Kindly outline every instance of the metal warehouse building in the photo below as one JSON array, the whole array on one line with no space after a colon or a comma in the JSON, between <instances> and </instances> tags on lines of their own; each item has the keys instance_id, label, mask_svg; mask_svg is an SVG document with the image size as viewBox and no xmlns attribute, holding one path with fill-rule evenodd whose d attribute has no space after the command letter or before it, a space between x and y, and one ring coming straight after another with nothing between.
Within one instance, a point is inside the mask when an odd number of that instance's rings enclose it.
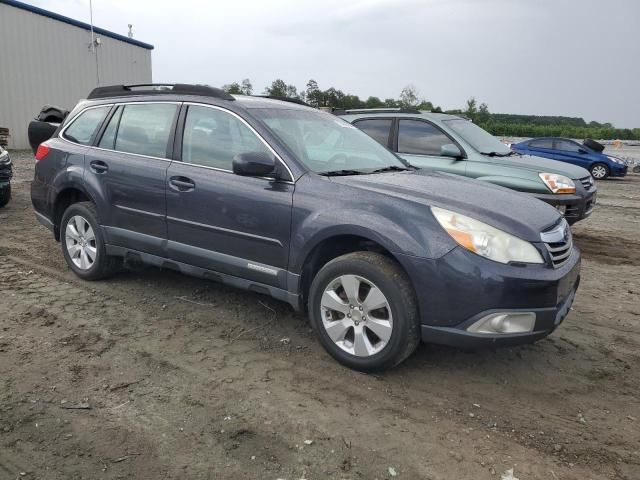
<instances>
[{"instance_id":1,"label":"metal warehouse building","mask_svg":"<svg viewBox=\"0 0 640 480\"><path fill-rule=\"evenodd\" d=\"M9 128L8 148L28 149L27 126L44 105L55 105L70 109L93 88L98 85L152 83L151 52L154 46L99 28L93 27L92 40L91 25L23 3L11 0L0 0L0 128Z\"/></svg>"}]
</instances>

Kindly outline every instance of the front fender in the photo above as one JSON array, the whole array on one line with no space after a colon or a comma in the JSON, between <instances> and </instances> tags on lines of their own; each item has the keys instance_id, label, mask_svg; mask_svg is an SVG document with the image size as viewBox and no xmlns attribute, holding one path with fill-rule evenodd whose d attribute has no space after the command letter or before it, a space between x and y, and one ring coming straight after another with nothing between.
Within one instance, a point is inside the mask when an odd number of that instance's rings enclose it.
<instances>
[{"instance_id":1,"label":"front fender","mask_svg":"<svg viewBox=\"0 0 640 480\"><path fill-rule=\"evenodd\" d=\"M524 178L497 175L478 176L476 179L521 192L532 193L552 193L542 184L541 180L528 179Z\"/></svg>"}]
</instances>

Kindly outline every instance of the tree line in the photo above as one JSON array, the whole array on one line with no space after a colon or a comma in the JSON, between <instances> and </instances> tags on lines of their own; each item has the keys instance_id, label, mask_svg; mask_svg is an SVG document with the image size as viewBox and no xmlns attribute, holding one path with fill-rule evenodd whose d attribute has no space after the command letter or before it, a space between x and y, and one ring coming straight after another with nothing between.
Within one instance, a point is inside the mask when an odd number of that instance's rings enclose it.
<instances>
[{"instance_id":1,"label":"tree line","mask_svg":"<svg viewBox=\"0 0 640 480\"><path fill-rule=\"evenodd\" d=\"M308 81L304 90L298 90L295 85L287 84L283 79L277 79L264 89L263 94L275 97L287 97L301 100L314 107L326 107L335 109L384 108L402 108L424 110L439 113L463 115L494 135L516 137L532 137L555 136L574 138L614 139L629 140L640 140L640 128L628 129L615 128L611 123L587 122L582 118L578 117L527 115L491 113L486 103L478 103L474 97L468 98L465 108L461 109L444 110L421 96L415 86L409 84L403 88L397 98L388 98L384 99L374 96L362 99L357 95L347 93L333 87L323 90L313 78ZM231 94L252 95L254 90L252 83L248 78L239 82L223 85L223 89Z\"/></svg>"}]
</instances>

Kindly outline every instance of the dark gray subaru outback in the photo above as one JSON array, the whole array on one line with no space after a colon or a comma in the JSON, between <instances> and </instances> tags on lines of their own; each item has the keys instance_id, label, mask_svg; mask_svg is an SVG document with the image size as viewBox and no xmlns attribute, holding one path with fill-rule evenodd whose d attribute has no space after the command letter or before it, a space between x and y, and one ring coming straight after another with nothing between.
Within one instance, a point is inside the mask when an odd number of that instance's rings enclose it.
<instances>
[{"instance_id":1,"label":"dark gray subaru outback","mask_svg":"<svg viewBox=\"0 0 640 480\"><path fill-rule=\"evenodd\" d=\"M323 347L340 362L355 369L368 370L393 366L406 359L422 341L473 348L531 342L550 334L567 315L578 287L580 255L572 243L570 229L554 208L526 195L454 175L426 173L414 169L361 131L336 116L293 103L258 97L232 96L218 89L185 85L160 88L153 86L118 86L98 88L76 106L49 140L37 147L32 199L37 218L61 241L63 254L70 268L82 279L93 280L108 276L125 256L269 295L291 304L296 310L306 310Z\"/></svg>"}]
</instances>

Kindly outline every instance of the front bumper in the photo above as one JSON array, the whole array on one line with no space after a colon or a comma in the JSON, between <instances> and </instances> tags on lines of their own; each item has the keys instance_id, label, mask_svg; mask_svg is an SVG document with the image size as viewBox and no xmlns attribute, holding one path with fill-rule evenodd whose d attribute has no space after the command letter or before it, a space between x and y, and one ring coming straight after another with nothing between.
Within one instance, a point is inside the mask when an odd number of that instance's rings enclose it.
<instances>
[{"instance_id":1,"label":"front bumper","mask_svg":"<svg viewBox=\"0 0 640 480\"><path fill-rule=\"evenodd\" d=\"M530 343L548 335L562 322L570 310L580 279L580 252L574 248L567 262L558 268L542 265L504 265L473 254L458 246L440 259L420 259L403 255L397 256L412 280L417 294L421 319L422 341L466 348L490 347ZM535 326L531 332L512 334L489 334L468 332L467 328L481 318L497 312L532 312L536 314Z\"/></svg>"},{"instance_id":2,"label":"front bumper","mask_svg":"<svg viewBox=\"0 0 640 480\"><path fill-rule=\"evenodd\" d=\"M610 167L610 177L623 177L627 175L628 171L628 166L626 165L615 164L614 166Z\"/></svg>"},{"instance_id":3,"label":"front bumper","mask_svg":"<svg viewBox=\"0 0 640 480\"><path fill-rule=\"evenodd\" d=\"M587 218L592 213L596 203L597 191L594 186L590 191L584 190L575 194L533 194L534 197L557 208L562 206L565 211L563 215L569 224L573 224L580 220Z\"/></svg>"}]
</instances>

